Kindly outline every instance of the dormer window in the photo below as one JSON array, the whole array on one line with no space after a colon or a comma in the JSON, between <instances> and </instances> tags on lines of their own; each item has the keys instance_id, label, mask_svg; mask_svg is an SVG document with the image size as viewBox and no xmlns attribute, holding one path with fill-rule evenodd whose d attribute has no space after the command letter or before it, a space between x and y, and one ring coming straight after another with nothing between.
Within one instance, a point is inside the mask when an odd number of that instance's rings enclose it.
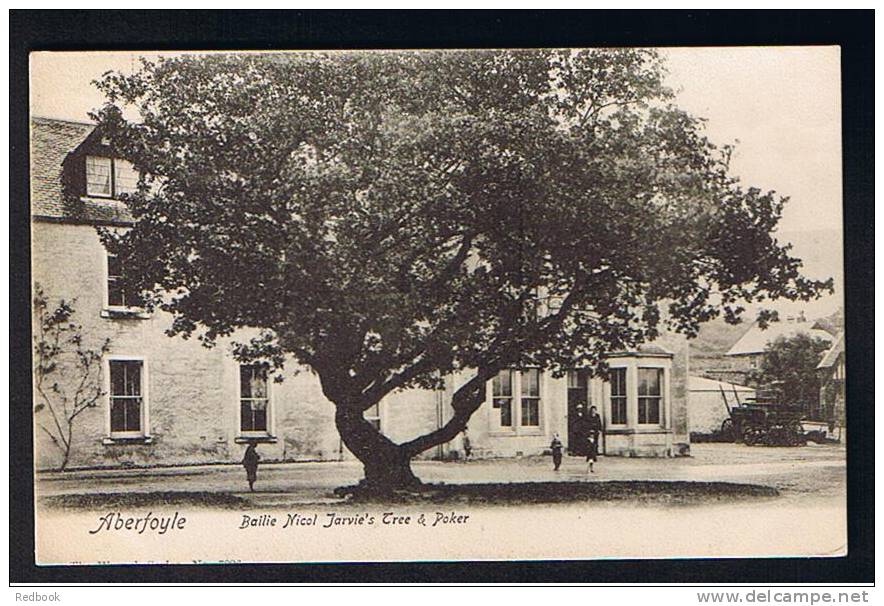
<instances>
[{"instance_id":1,"label":"dormer window","mask_svg":"<svg viewBox=\"0 0 884 606\"><path fill-rule=\"evenodd\" d=\"M112 159L94 156L86 156L86 192L89 196L112 197Z\"/></svg>"},{"instance_id":2,"label":"dormer window","mask_svg":"<svg viewBox=\"0 0 884 606\"><path fill-rule=\"evenodd\" d=\"M117 198L122 194L130 194L136 192L138 181L138 175L131 163L123 159L88 155L86 159L86 195L93 197Z\"/></svg>"}]
</instances>

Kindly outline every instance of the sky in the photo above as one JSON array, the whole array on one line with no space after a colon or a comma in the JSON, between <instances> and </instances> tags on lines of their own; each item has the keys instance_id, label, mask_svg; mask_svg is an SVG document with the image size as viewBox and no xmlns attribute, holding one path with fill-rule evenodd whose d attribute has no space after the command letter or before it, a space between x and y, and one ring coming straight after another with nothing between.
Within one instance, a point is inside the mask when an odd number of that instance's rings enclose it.
<instances>
[{"instance_id":1,"label":"sky","mask_svg":"<svg viewBox=\"0 0 884 606\"><path fill-rule=\"evenodd\" d=\"M678 91L677 102L684 109L707 119L707 134L717 144L737 143L731 170L748 185L774 190L789 197L782 223L783 231L841 228L840 53L838 47L748 47L744 48L664 49L670 71L669 84Z\"/></svg>"},{"instance_id":2,"label":"sky","mask_svg":"<svg viewBox=\"0 0 884 606\"><path fill-rule=\"evenodd\" d=\"M736 144L731 170L743 183L789 197L779 229L784 241L794 241L798 257L805 248L807 274L818 279L832 275L841 289L841 207L840 52L838 47L809 47L675 48L660 49L668 67L667 84L675 90L677 104L694 115L705 118L707 135L715 144ZM43 52L31 54L31 105L32 115L86 121L89 111L102 105L102 96L90 82L109 70L130 72L138 68L138 58L146 53L112 52ZM837 307L837 302L829 301L819 309Z\"/></svg>"}]
</instances>

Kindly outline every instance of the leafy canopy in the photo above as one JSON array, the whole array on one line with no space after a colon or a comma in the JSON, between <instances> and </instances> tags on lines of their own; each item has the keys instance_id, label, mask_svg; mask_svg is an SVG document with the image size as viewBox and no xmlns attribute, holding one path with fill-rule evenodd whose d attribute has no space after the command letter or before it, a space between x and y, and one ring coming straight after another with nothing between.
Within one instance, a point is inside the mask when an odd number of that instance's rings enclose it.
<instances>
[{"instance_id":1,"label":"leafy canopy","mask_svg":"<svg viewBox=\"0 0 884 606\"><path fill-rule=\"evenodd\" d=\"M702 121L677 108L663 83L664 67L654 50L594 50L576 51L447 51L209 55L165 58L145 63L135 75L107 74L97 83L109 101L96 115L104 132L144 176L141 191L128 200L135 226L124 235L104 234L105 243L123 257L132 285L154 292L152 302L175 316L172 333L198 333L208 344L245 326L261 330L261 336L237 348L241 358L295 356L348 395L361 394L367 402L397 387L432 384L440 374L461 368L491 368L530 362L553 368L599 362L605 353L653 338L664 325L691 335L702 322L721 314L737 322L744 303L776 298L809 299L829 285L804 279L799 264L773 237L785 200L770 192L743 188L728 173L729 148L717 148L704 136ZM141 114L137 123L122 118L127 105Z\"/></svg>"},{"instance_id":2,"label":"leafy canopy","mask_svg":"<svg viewBox=\"0 0 884 606\"><path fill-rule=\"evenodd\" d=\"M799 333L789 337L781 336L767 345L759 369L750 376L752 382L761 386L775 385L781 395L783 404L803 407L807 410L813 410L819 401L820 394L819 390L820 384L817 367L826 351L831 347L831 343L806 333Z\"/></svg>"}]
</instances>

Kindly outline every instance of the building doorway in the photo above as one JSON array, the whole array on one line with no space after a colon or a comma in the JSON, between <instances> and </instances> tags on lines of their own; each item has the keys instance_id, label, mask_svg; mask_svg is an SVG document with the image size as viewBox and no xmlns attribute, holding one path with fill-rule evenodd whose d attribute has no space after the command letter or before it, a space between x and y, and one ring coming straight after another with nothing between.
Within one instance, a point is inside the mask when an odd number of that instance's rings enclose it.
<instances>
[{"instance_id":1,"label":"building doorway","mask_svg":"<svg viewBox=\"0 0 884 606\"><path fill-rule=\"evenodd\" d=\"M589 380L589 370L572 370L567 372L567 443L568 453L572 455L585 456L587 443L586 426L586 415L588 415L590 403Z\"/></svg>"}]
</instances>

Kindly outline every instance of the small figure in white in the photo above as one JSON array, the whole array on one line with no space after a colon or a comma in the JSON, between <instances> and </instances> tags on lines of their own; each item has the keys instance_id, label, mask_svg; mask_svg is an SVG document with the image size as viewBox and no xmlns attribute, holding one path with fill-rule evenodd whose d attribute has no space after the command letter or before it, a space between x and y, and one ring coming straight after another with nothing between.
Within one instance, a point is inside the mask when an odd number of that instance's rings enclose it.
<instances>
[{"instance_id":1,"label":"small figure in white","mask_svg":"<svg viewBox=\"0 0 884 606\"><path fill-rule=\"evenodd\" d=\"M597 461L599 438L603 429L601 419L595 406L591 406L587 422L588 434L587 438L588 444L587 455L586 459L587 465L587 473L594 473L593 465Z\"/></svg>"}]
</instances>

